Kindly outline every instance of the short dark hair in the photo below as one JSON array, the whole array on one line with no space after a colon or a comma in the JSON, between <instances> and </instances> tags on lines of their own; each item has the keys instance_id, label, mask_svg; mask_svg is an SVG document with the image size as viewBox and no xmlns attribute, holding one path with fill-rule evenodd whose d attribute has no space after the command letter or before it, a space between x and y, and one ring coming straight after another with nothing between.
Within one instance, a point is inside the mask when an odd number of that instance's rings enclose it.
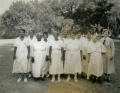
<instances>
[{"instance_id":1,"label":"short dark hair","mask_svg":"<svg viewBox=\"0 0 120 93\"><path fill-rule=\"evenodd\" d=\"M24 30L26 29L21 29L24 33L24 35L26 31Z\"/></svg>"},{"instance_id":2,"label":"short dark hair","mask_svg":"<svg viewBox=\"0 0 120 93\"><path fill-rule=\"evenodd\" d=\"M91 34L92 34L91 31L92 30L87 30L86 34L90 33Z\"/></svg>"},{"instance_id":3,"label":"short dark hair","mask_svg":"<svg viewBox=\"0 0 120 93\"><path fill-rule=\"evenodd\" d=\"M77 31L77 35L79 33L81 33L81 31Z\"/></svg>"},{"instance_id":4,"label":"short dark hair","mask_svg":"<svg viewBox=\"0 0 120 93\"><path fill-rule=\"evenodd\" d=\"M43 32L43 37L45 33L46 34L48 38L48 33L47 32Z\"/></svg>"},{"instance_id":5,"label":"short dark hair","mask_svg":"<svg viewBox=\"0 0 120 93\"><path fill-rule=\"evenodd\" d=\"M32 31L34 33L36 31L33 30L29 30Z\"/></svg>"},{"instance_id":6,"label":"short dark hair","mask_svg":"<svg viewBox=\"0 0 120 93\"><path fill-rule=\"evenodd\" d=\"M76 32L73 31L69 34L71 35L72 34L76 35Z\"/></svg>"}]
</instances>

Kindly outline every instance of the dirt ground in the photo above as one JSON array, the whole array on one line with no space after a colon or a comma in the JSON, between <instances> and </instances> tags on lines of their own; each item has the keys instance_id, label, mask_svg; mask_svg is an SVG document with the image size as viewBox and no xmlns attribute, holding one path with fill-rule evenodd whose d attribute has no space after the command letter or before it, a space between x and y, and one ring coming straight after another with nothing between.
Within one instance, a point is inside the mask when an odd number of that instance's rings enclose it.
<instances>
[{"instance_id":1,"label":"dirt ground","mask_svg":"<svg viewBox=\"0 0 120 93\"><path fill-rule=\"evenodd\" d=\"M46 79L45 81L39 80L38 82L34 82L33 78L28 78L28 82L26 83L23 82L23 80L19 83L17 83L17 80L19 76L18 74L12 74L13 58L12 60L13 54L13 46L12 44L8 44L2 45L0 47L0 93L120 93L120 41L115 41L116 50L115 51L115 61L116 73L111 76L112 83L107 83L105 82L102 84L101 85L97 83L92 84L92 82L87 80L80 77L80 74L78 77L78 83L74 82L73 77L72 78L68 83L66 80L67 75L63 75L61 78L62 82L60 83L57 82L57 78L56 76L56 80L53 84L51 81L51 77L47 78Z\"/></svg>"}]
</instances>

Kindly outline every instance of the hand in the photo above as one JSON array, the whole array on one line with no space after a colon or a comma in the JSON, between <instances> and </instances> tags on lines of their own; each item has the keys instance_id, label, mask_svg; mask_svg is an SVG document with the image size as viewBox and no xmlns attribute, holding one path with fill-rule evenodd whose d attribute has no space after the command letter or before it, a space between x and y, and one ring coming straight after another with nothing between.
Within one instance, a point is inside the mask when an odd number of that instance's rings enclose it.
<instances>
[{"instance_id":1,"label":"hand","mask_svg":"<svg viewBox=\"0 0 120 93\"><path fill-rule=\"evenodd\" d=\"M34 63L34 57L31 57L31 62Z\"/></svg>"},{"instance_id":2,"label":"hand","mask_svg":"<svg viewBox=\"0 0 120 93\"><path fill-rule=\"evenodd\" d=\"M27 58L28 60L30 57L30 55L28 55Z\"/></svg>"},{"instance_id":3,"label":"hand","mask_svg":"<svg viewBox=\"0 0 120 93\"><path fill-rule=\"evenodd\" d=\"M112 56L111 55L110 60L113 60L114 57Z\"/></svg>"},{"instance_id":4,"label":"hand","mask_svg":"<svg viewBox=\"0 0 120 93\"><path fill-rule=\"evenodd\" d=\"M52 64L50 55L48 58L50 62L50 66Z\"/></svg>"},{"instance_id":5,"label":"hand","mask_svg":"<svg viewBox=\"0 0 120 93\"><path fill-rule=\"evenodd\" d=\"M50 60L49 59L48 54L46 57L46 61Z\"/></svg>"},{"instance_id":6,"label":"hand","mask_svg":"<svg viewBox=\"0 0 120 93\"><path fill-rule=\"evenodd\" d=\"M83 59L86 60L86 56L84 55L83 54Z\"/></svg>"},{"instance_id":7,"label":"hand","mask_svg":"<svg viewBox=\"0 0 120 93\"><path fill-rule=\"evenodd\" d=\"M17 59L16 58L16 56L13 56L13 60Z\"/></svg>"},{"instance_id":8,"label":"hand","mask_svg":"<svg viewBox=\"0 0 120 93\"><path fill-rule=\"evenodd\" d=\"M62 56L61 59L63 61L64 61Z\"/></svg>"}]
</instances>

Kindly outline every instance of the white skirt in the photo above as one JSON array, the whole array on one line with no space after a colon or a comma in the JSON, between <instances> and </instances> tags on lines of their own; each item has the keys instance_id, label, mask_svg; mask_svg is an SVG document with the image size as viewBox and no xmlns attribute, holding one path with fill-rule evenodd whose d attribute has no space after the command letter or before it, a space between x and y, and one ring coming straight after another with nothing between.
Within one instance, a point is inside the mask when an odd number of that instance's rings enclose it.
<instances>
[{"instance_id":1,"label":"white skirt","mask_svg":"<svg viewBox=\"0 0 120 93\"><path fill-rule=\"evenodd\" d=\"M40 51L35 51L34 54L34 61L35 61L32 65L32 71L33 77L37 77L35 78L41 77L42 73L43 73L45 60L45 55L44 51L42 51L38 50Z\"/></svg>"},{"instance_id":2,"label":"white skirt","mask_svg":"<svg viewBox=\"0 0 120 93\"><path fill-rule=\"evenodd\" d=\"M63 62L61 60L61 50L52 50L51 59L52 64L50 66L50 72L49 70L50 74L63 74Z\"/></svg>"},{"instance_id":3,"label":"white skirt","mask_svg":"<svg viewBox=\"0 0 120 93\"><path fill-rule=\"evenodd\" d=\"M13 69L12 73L27 73L27 65L28 63L27 56L22 55L15 58L17 59L15 60L13 65Z\"/></svg>"},{"instance_id":4,"label":"white skirt","mask_svg":"<svg viewBox=\"0 0 120 93\"><path fill-rule=\"evenodd\" d=\"M79 73L79 75L82 71L81 60L80 53L79 49L78 51L74 51L71 55L71 51L67 50L66 51L66 58L65 56L66 59L65 60L64 73L68 74L72 74Z\"/></svg>"},{"instance_id":5,"label":"white skirt","mask_svg":"<svg viewBox=\"0 0 120 93\"><path fill-rule=\"evenodd\" d=\"M88 76L93 75L98 76L96 77L102 76L103 72L103 66L102 57L101 53L94 52L91 54L91 58L88 69ZM89 78L88 77L88 79L89 79Z\"/></svg>"}]
</instances>

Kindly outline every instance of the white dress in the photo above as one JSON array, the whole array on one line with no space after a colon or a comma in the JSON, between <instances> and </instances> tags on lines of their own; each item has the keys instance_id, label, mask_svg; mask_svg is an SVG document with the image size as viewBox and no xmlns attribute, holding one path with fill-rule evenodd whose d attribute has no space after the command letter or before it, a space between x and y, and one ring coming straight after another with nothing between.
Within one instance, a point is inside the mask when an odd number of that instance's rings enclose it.
<instances>
[{"instance_id":1,"label":"white dress","mask_svg":"<svg viewBox=\"0 0 120 93\"><path fill-rule=\"evenodd\" d=\"M48 60L47 62L46 58L45 60L44 73L44 75L46 75L50 68L50 64ZM45 56L49 56L49 42L48 41L46 42L44 41L46 45L46 47Z\"/></svg>"},{"instance_id":2,"label":"white dress","mask_svg":"<svg viewBox=\"0 0 120 93\"><path fill-rule=\"evenodd\" d=\"M80 51L80 49L81 51L80 46L76 40L71 40L73 39L69 40L69 42L65 45L66 47L66 55L65 60L64 73L68 74L72 74L79 73L79 75L82 71L81 60Z\"/></svg>"},{"instance_id":3,"label":"white dress","mask_svg":"<svg viewBox=\"0 0 120 93\"><path fill-rule=\"evenodd\" d=\"M89 66L88 59L88 48L92 46L90 45L94 42L92 41L93 40L89 41L86 39L84 39L83 44L83 55L87 56L86 57L85 61L83 58L82 63L82 72L86 73L87 75L88 71L88 64Z\"/></svg>"},{"instance_id":4,"label":"white dress","mask_svg":"<svg viewBox=\"0 0 120 93\"><path fill-rule=\"evenodd\" d=\"M31 72L32 70L32 65L31 58L32 56L31 55L33 51L32 52L32 47L33 45L37 40L35 36L34 36L32 40L30 37L31 36L28 36L28 40L30 45L30 56L27 68L27 72Z\"/></svg>"},{"instance_id":5,"label":"white dress","mask_svg":"<svg viewBox=\"0 0 120 93\"><path fill-rule=\"evenodd\" d=\"M34 58L34 62L32 66L34 67L32 67L32 71L33 77L37 78L40 77L41 77L42 74L44 74L44 70L46 55L45 56L46 50L46 46L45 42L41 41L36 41L33 45L33 51L32 55Z\"/></svg>"},{"instance_id":6,"label":"white dress","mask_svg":"<svg viewBox=\"0 0 120 93\"><path fill-rule=\"evenodd\" d=\"M56 41L55 41L51 44L52 48L51 59L52 64L50 66L50 74L63 74L63 63L61 59L61 54L62 56L61 52L62 54L61 49L61 47L64 47L63 42L60 40Z\"/></svg>"},{"instance_id":7,"label":"white dress","mask_svg":"<svg viewBox=\"0 0 120 93\"><path fill-rule=\"evenodd\" d=\"M83 52L83 39L82 38L78 39L76 38L77 43L80 45L80 48ZM82 54L83 56L83 53Z\"/></svg>"},{"instance_id":8,"label":"white dress","mask_svg":"<svg viewBox=\"0 0 120 93\"><path fill-rule=\"evenodd\" d=\"M102 43L98 42L97 43L93 43L91 47L91 48L88 49L88 52L91 53L91 57L88 69L88 78L91 74L92 75L98 76L96 77L102 76L103 72L103 67L102 54L100 53L105 53L106 51L106 50Z\"/></svg>"},{"instance_id":9,"label":"white dress","mask_svg":"<svg viewBox=\"0 0 120 93\"><path fill-rule=\"evenodd\" d=\"M16 59L14 60L13 69L12 73L27 73L27 69L28 59L27 58L28 52L27 48L29 45L28 39L25 37L23 41L20 40L20 37L18 37L15 41L14 46L17 47L16 54Z\"/></svg>"},{"instance_id":10,"label":"white dress","mask_svg":"<svg viewBox=\"0 0 120 93\"><path fill-rule=\"evenodd\" d=\"M63 42L65 46L66 45L68 44L68 41L69 43L71 39L63 38ZM67 60L67 50L65 53L65 60ZM63 67L65 64L65 62L63 62ZM64 47L64 50L66 50L66 47Z\"/></svg>"}]
</instances>

